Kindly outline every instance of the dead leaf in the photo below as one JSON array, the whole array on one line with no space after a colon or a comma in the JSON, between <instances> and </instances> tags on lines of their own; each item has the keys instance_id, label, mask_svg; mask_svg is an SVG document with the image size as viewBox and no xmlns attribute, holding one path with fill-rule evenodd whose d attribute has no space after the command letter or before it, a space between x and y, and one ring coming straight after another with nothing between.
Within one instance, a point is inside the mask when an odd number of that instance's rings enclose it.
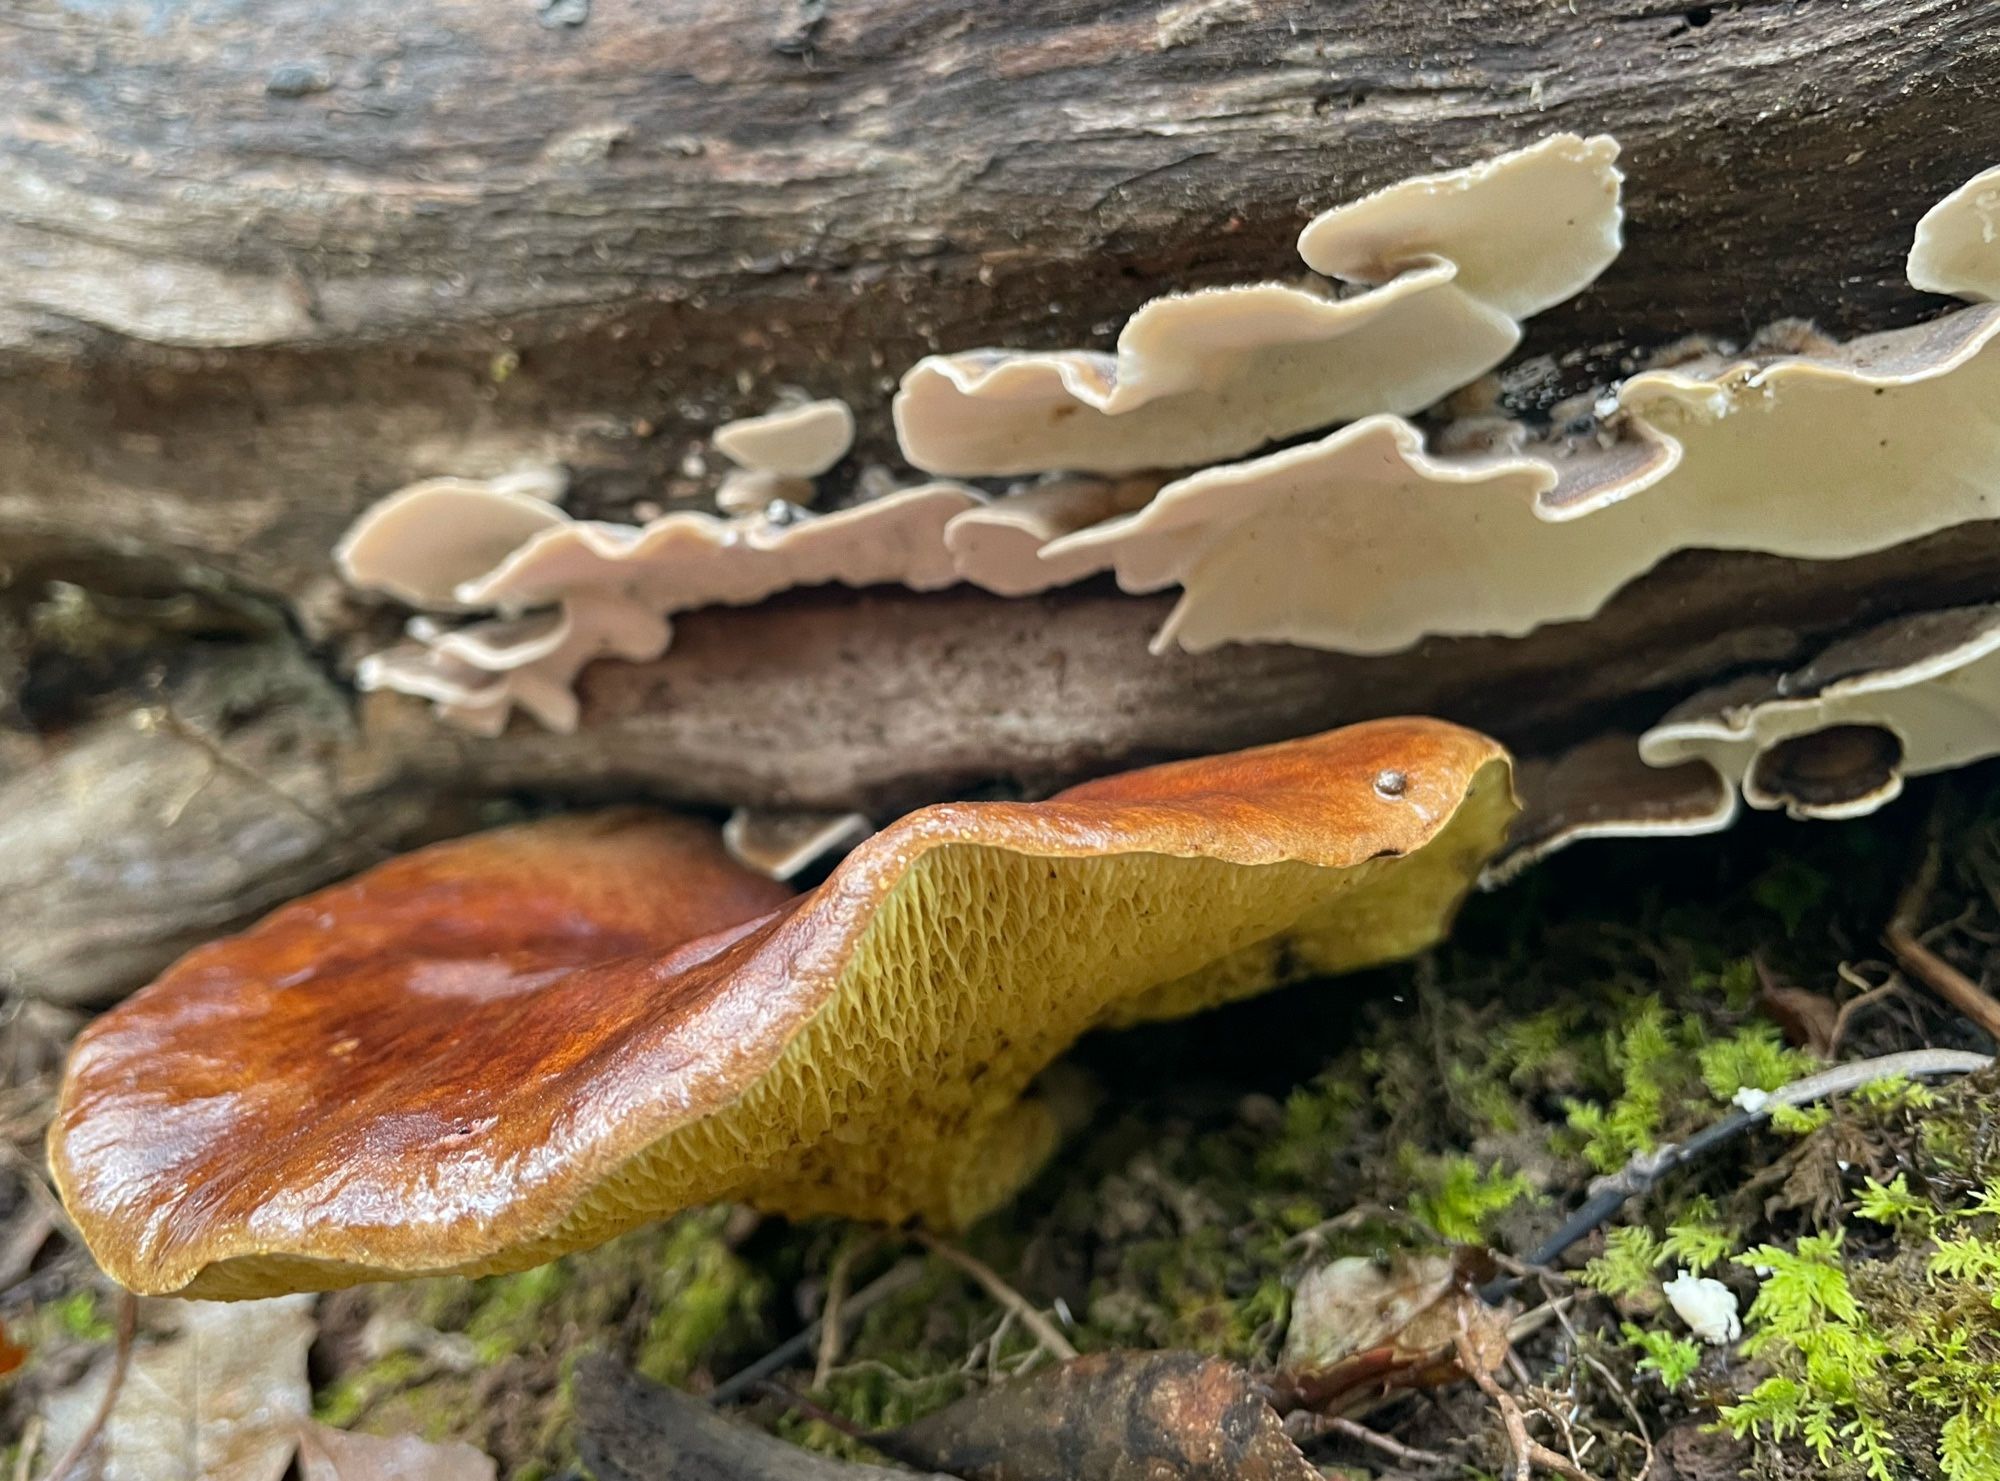
<instances>
[{"instance_id":1,"label":"dead leaf","mask_svg":"<svg viewBox=\"0 0 2000 1481\"><path fill-rule=\"evenodd\" d=\"M1246 1372L1229 1363L1189 1352L1098 1353L972 1396L897 1431L867 1438L888 1455L975 1481L1259 1481L1318 1481L1318 1473L1284 1432L1281 1421Z\"/></svg>"},{"instance_id":2,"label":"dead leaf","mask_svg":"<svg viewBox=\"0 0 2000 1481\"><path fill-rule=\"evenodd\" d=\"M304 1481L496 1481L496 1463L470 1446L458 1443L433 1444L413 1436L382 1437L349 1433L312 1422L299 1432L298 1455Z\"/></svg>"},{"instance_id":3,"label":"dead leaf","mask_svg":"<svg viewBox=\"0 0 2000 1481\"><path fill-rule=\"evenodd\" d=\"M820 1481L925 1481L906 1472L836 1461L802 1449L752 1427L726 1419L697 1398L641 1380L608 1358L592 1355L578 1364L573 1390L581 1458L598 1481Z\"/></svg>"},{"instance_id":4,"label":"dead leaf","mask_svg":"<svg viewBox=\"0 0 2000 1481\"><path fill-rule=\"evenodd\" d=\"M28 1349L18 1344L12 1340L4 1324L0 1322L0 1376L4 1376L13 1372L21 1366L28 1355Z\"/></svg>"},{"instance_id":5,"label":"dead leaf","mask_svg":"<svg viewBox=\"0 0 2000 1481\"><path fill-rule=\"evenodd\" d=\"M1396 1389L1439 1385L1464 1376L1454 1348L1462 1331L1486 1372L1493 1372L1506 1360L1511 1309L1488 1306L1477 1294L1477 1284L1492 1273L1484 1252L1462 1246L1454 1251L1401 1252L1386 1262L1364 1257L1343 1258L1310 1271L1298 1284L1281 1365L1286 1403L1322 1411L1357 1406Z\"/></svg>"},{"instance_id":6,"label":"dead leaf","mask_svg":"<svg viewBox=\"0 0 2000 1481\"><path fill-rule=\"evenodd\" d=\"M305 1354L315 1334L311 1295L241 1303L161 1302L148 1313L173 1323L169 1333L134 1350L129 1369L91 1454L97 1481L281 1481L291 1461L299 1427L310 1409ZM99 1364L77 1384L49 1398L46 1411L49 1452L61 1453L82 1433L100 1406L110 1374L109 1362Z\"/></svg>"},{"instance_id":7,"label":"dead leaf","mask_svg":"<svg viewBox=\"0 0 2000 1481\"><path fill-rule=\"evenodd\" d=\"M1761 984L1760 1005L1764 1012L1780 1029L1789 1041L1817 1057L1829 1059L1835 1042L1839 1020L1839 1008L1833 1001L1822 994L1777 982L1766 973Z\"/></svg>"}]
</instances>

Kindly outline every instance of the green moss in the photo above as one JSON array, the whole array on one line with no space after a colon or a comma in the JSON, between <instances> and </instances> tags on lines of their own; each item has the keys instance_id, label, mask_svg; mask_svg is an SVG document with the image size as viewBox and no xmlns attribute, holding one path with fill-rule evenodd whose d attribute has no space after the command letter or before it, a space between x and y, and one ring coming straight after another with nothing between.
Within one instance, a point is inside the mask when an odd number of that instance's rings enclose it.
<instances>
[{"instance_id":1,"label":"green moss","mask_svg":"<svg viewBox=\"0 0 2000 1481\"><path fill-rule=\"evenodd\" d=\"M392 1353L334 1381L314 1396L314 1416L321 1422L336 1428L347 1428L353 1425L386 1395L400 1391L426 1374L429 1366L421 1357L411 1353Z\"/></svg>"},{"instance_id":2,"label":"green moss","mask_svg":"<svg viewBox=\"0 0 2000 1481\"><path fill-rule=\"evenodd\" d=\"M53 1304L52 1308L61 1329L71 1337L88 1342L109 1342L114 1335L113 1324L101 1313L98 1293L87 1289L74 1292Z\"/></svg>"},{"instance_id":3,"label":"green moss","mask_svg":"<svg viewBox=\"0 0 2000 1481\"><path fill-rule=\"evenodd\" d=\"M1855 1211L1865 1221L1893 1228L1897 1240L1857 1257L1839 1228L1749 1250L1735 1261L1759 1277L1758 1293L1747 1314L1744 1354L1768 1365L1769 1375L1720 1410L1733 1432L1771 1444L1803 1445L1830 1474L1893 1481L1910 1474L1937 1474L1951 1481L2000 1481L2000 1248L2000 1188L1959 1184L1962 1193L1940 1198L1950 1170L1921 1164L1914 1172L1928 1192L1919 1192L1903 1172L1888 1182L1861 1177ZM1931 1115L1950 1121L1983 1123L1989 1086L1974 1082L1954 1088Z\"/></svg>"},{"instance_id":4,"label":"green moss","mask_svg":"<svg viewBox=\"0 0 2000 1481\"><path fill-rule=\"evenodd\" d=\"M1518 1173L1504 1173L1498 1161L1483 1170L1471 1157L1426 1155L1411 1152L1404 1159L1406 1172L1416 1192L1410 1203L1419 1217L1447 1240L1473 1243L1488 1237L1497 1217L1534 1192L1529 1179Z\"/></svg>"},{"instance_id":5,"label":"green moss","mask_svg":"<svg viewBox=\"0 0 2000 1481\"><path fill-rule=\"evenodd\" d=\"M1636 1367L1643 1372L1650 1372L1669 1390L1678 1388L1687 1382L1701 1365L1701 1350L1695 1342L1664 1331L1645 1330L1628 1321L1621 1326L1621 1333L1629 1344L1641 1354Z\"/></svg>"},{"instance_id":6,"label":"green moss","mask_svg":"<svg viewBox=\"0 0 2000 1481\"><path fill-rule=\"evenodd\" d=\"M772 1291L768 1276L753 1269L720 1238L729 1210L708 1210L686 1216L674 1222L656 1258L650 1285L653 1313L635 1356L636 1371L655 1382L682 1386L711 1351L741 1348L754 1339Z\"/></svg>"},{"instance_id":7,"label":"green moss","mask_svg":"<svg viewBox=\"0 0 2000 1481\"><path fill-rule=\"evenodd\" d=\"M475 1283L474 1310L462 1329L472 1342L481 1362L492 1363L546 1340L549 1310L574 1284L573 1267L566 1260L516 1274L487 1278Z\"/></svg>"},{"instance_id":8,"label":"green moss","mask_svg":"<svg viewBox=\"0 0 2000 1481\"><path fill-rule=\"evenodd\" d=\"M1664 1255L1679 1267L1701 1275L1726 1260L1743 1243L1740 1230L1720 1215L1713 1200L1705 1195L1698 1195L1686 1201L1666 1229L1662 1247Z\"/></svg>"}]
</instances>

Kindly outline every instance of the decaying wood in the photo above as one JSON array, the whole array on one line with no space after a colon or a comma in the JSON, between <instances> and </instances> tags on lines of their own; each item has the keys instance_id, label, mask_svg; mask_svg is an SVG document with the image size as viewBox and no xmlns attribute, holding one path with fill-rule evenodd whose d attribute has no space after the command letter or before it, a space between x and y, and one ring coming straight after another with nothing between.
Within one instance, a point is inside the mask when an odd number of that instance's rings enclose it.
<instances>
[{"instance_id":1,"label":"decaying wood","mask_svg":"<svg viewBox=\"0 0 2000 1481\"><path fill-rule=\"evenodd\" d=\"M68 1002L102 999L145 980L177 955L291 897L367 865L414 840L473 826L477 810L458 794L433 797L422 789L342 786L337 763L356 742L343 700L309 664L271 644L248 650L217 645L190 648L140 707L109 714L44 747L44 759L0 776L0 986Z\"/></svg>"},{"instance_id":2,"label":"decaying wood","mask_svg":"<svg viewBox=\"0 0 2000 1481\"><path fill-rule=\"evenodd\" d=\"M740 1422L722 1417L697 1398L642 1380L604 1355L590 1355L578 1364L575 1387L579 1453L599 1481L651 1481L655 1478L676 1478L680 1481L910 1481L927 1481L921 1473L841 1462L806 1450ZM928 1481L950 1481L949 1477L931 1477Z\"/></svg>"},{"instance_id":3,"label":"decaying wood","mask_svg":"<svg viewBox=\"0 0 2000 1481\"><path fill-rule=\"evenodd\" d=\"M1382 715L1431 712L1482 727L1524 751L1574 740L1634 709L1648 723L1675 697L1724 672L1774 667L1816 650L1828 635L1911 606L1946 605L1992 591L2000 577L2000 524L1979 524L1850 561L1805 563L1747 554L1690 553L1674 557L1615 598L1592 622L1548 626L1520 639L1432 639L1403 654L1364 658L1280 645L1238 645L1198 655L1145 651L1170 599L1124 597L1107 584L1009 601L962 589L923 596L894 590L801 592L751 609L706 611L676 620L676 646L655 664L596 664L583 678L584 722L577 736L560 736L519 724L496 742L437 727L423 706L385 696L364 708L364 726L407 772L498 787L630 787L677 801L889 810L995 781L1037 792L1125 765L1248 745Z\"/></svg>"},{"instance_id":4,"label":"decaying wood","mask_svg":"<svg viewBox=\"0 0 2000 1481\"><path fill-rule=\"evenodd\" d=\"M358 510L411 477L558 460L575 473L577 511L615 516L698 492L682 461L708 427L793 383L856 403L866 454L888 457L885 406L895 375L924 352L981 343L1105 343L1122 314L1160 290L1290 271L1293 233L1309 212L1412 172L1470 160L1563 128L1613 131L1626 146L1628 250L1596 290L1532 323L1526 352L1555 354L1549 397L1689 329L1739 336L1777 314L1810 313L1844 333L1926 313L1900 261L1921 210L2000 152L2000 120L1981 91L2000 64L2000 0L1698 6L1490 0L1450 13L1378 0L1335 6L1233 0L966 7L949 0L446 5L23 0L0 15L0 728L67 660L33 645L50 581L240 592L271 604L289 626L250 642L161 634L156 684L76 702L0 738L0 980L71 1000L121 991L196 939L511 797L889 809L992 786L1037 792L1115 766L1257 742L1377 714L1432 710L1533 749L1634 722L1724 674L1801 663L1830 635L1916 607L1991 599L2000 570L2000 527L1980 524L1854 561L1794 566L1753 556L1677 555L1595 621L1366 659L1269 646L1153 658L1144 649L1168 599L1122 597L1104 583L1019 601L968 593L803 592L756 609L689 614L664 660L590 670L579 735L516 727L495 742L440 729L414 701L353 698L341 676L394 616L339 591L327 552ZM278 672L283 702L237 704Z\"/></svg>"},{"instance_id":5,"label":"decaying wood","mask_svg":"<svg viewBox=\"0 0 2000 1481\"><path fill-rule=\"evenodd\" d=\"M0 16L0 537L68 533L209 562L328 621L325 551L367 500L427 471L490 472L532 455L568 462L591 513L671 494L689 437L790 382L851 399L880 450L888 384L925 351L987 343L1097 343L1134 305L1164 289L1295 271L1291 239L1307 213L1411 173L1472 159L1562 129L1614 131L1626 146L1629 247L1598 289L1535 324L1532 349L1590 354L1806 312L1843 331L1917 317L1900 259L1926 205L2000 154L1985 82L2000 66L1997 0L1876 0L1845 4L1493 1L1447 11L1390 0L964 5L955 0L615 3L405 5L396 0L213 7L182 0L22 1Z\"/></svg>"},{"instance_id":6,"label":"decaying wood","mask_svg":"<svg viewBox=\"0 0 2000 1481\"><path fill-rule=\"evenodd\" d=\"M900 1429L869 1437L872 1444L909 1464L941 1470L969 1481L1056 1481L1085 1476L1110 1481L1310 1481L1319 1471L1305 1460L1251 1375L1231 1363L1190 1352L1099 1352L972 1395Z\"/></svg>"}]
</instances>

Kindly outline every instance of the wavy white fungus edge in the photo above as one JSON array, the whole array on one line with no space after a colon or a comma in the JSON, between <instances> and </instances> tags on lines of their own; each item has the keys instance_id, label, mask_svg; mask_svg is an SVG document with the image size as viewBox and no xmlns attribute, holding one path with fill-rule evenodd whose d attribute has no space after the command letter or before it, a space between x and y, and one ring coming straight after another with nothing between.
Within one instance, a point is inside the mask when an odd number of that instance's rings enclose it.
<instances>
[{"instance_id":1,"label":"wavy white fungus edge","mask_svg":"<svg viewBox=\"0 0 2000 1481\"><path fill-rule=\"evenodd\" d=\"M736 808L721 829L722 844L736 861L773 879L790 881L817 864L849 851L874 831L872 821L862 813Z\"/></svg>"},{"instance_id":2,"label":"wavy white fungus edge","mask_svg":"<svg viewBox=\"0 0 2000 1481\"><path fill-rule=\"evenodd\" d=\"M1133 593L1180 585L1184 596L1157 640L1200 652L1231 642L1279 641L1364 655L1396 651L1429 636L1521 635L1547 623L1588 619L1625 584L1681 549L1749 550L1798 559L1839 559L1897 545L1949 526L2000 515L2000 306L1964 309L1931 323L1856 340L1830 355L1690 365L1636 376L1618 391L1624 437L1607 445L1517 457L1429 458L1406 425L1378 418L1261 459L1205 470L1166 487L1146 509L1051 544L1044 558L1073 561L1087 551Z\"/></svg>"},{"instance_id":3,"label":"wavy white fungus edge","mask_svg":"<svg viewBox=\"0 0 2000 1481\"><path fill-rule=\"evenodd\" d=\"M1519 318L1581 291L1617 256L1622 219L1616 141L1564 134L1465 169L1404 182L1316 218L1300 235L1301 254L1312 267L1380 286L1339 298L1324 284L1260 284L1171 295L1144 304L1123 327L1115 354L1087 351L1024 352L985 349L927 357L906 373L893 407L901 447L911 464L940 475L1006 475L1061 470L1110 473L1211 463L1302 432L1373 414L1414 412L1498 365L1520 340Z\"/></svg>"},{"instance_id":4,"label":"wavy white fungus edge","mask_svg":"<svg viewBox=\"0 0 2000 1481\"><path fill-rule=\"evenodd\" d=\"M566 491L566 474L558 467L534 467L487 479L440 477L412 483L369 507L350 527L334 549L335 566L350 586L387 594L414 606L445 611L464 610L453 596L456 586L490 568L534 534L567 518L555 505Z\"/></svg>"},{"instance_id":5,"label":"wavy white fungus edge","mask_svg":"<svg viewBox=\"0 0 2000 1481\"><path fill-rule=\"evenodd\" d=\"M1002 596L1029 595L1065 585L1091 574L1095 564L1089 553L1071 559L1045 557L1044 552L1053 541L1144 506L1164 482L1155 476L1109 480L1087 477L1059 477L1021 489L954 517L946 527L945 540L960 578Z\"/></svg>"},{"instance_id":6,"label":"wavy white fungus edge","mask_svg":"<svg viewBox=\"0 0 2000 1481\"><path fill-rule=\"evenodd\" d=\"M441 718L480 735L495 736L503 731L514 709L520 707L548 729L568 734L576 729L580 713L573 686L583 667L601 656L644 662L665 652L672 631L664 616L627 601L584 595L565 600L557 609L522 617L488 620L449 630L419 621L410 624L411 640L362 660L355 677L363 690L389 690L433 700Z\"/></svg>"},{"instance_id":7,"label":"wavy white fungus edge","mask_svg":"<svg viewBox=\"0 0 2000 1481\"><path fill-rule=\"evenodd\" d=\"M1908 280L1919 289L1976 301L2000 301L2000 165L1979 174L1934 206L1919 222L1907 264Z\"/></svg>"},{"instance_id":8,"label":"wavy white fungus edge","mask_svg":"<svg viewBox=\"0 0 2000 1481\"><path fill-rule=\"evenodd\" d=\"M930 483L826 515L752 516L729 520L699 512L673 513L642 526L575 520L558 510L487 569L462 577L446 596L457 609L498 609L506 615L452 628L419 616L407 626L409 641L363 660L355 675L361 688L391 690L434 701L441 718L481 734L497 735L517 706L550 729L571 733L579 722L575 683L584 666L599 656L641 661L659 657L669 645L671 613L712 605L746 605L794 587L836 582L856 586L896 583L927 591L958 580L944 536L949 520L982 502L980 494L958 485ZM469 498L455 487L448 502L459 519L470 528L517 508L504 490ZM377 528L424 533L439 527L407 513Z\"/></svg>"},{"instance_id":9,"label":"wavy white fungus edge","mask_svg":"<svg viewBox=\"0 0 2000 1481\"><path fill-rule=\"evenodd\" d=\"M1655 768L1641 759L1634 734L1609 732L1553 756L1519 758L1514 782L1523 807L1511 826L1504 847L1482 872L1480 886L1489 890L1503 886L1535 864L1574 843L1592 839L1699 836L1727 829L1738 815L1738 793L1709 766L1698 762Z\"/></svg>"},{"instance_id":10,"label":"wavy white fungus edge","mask_svg":"<svg viewBox=\"0 0 2000 1481\"><path fill-rule=\"evenodd\" d=\"M796 479L813 479L831 469L852 447L856 425L850 408L841 400L830 398L776 407L759 416L731 421L715 430L713 446L744 469Z\"/></svg>"},{"instance_id":11,"label":"wavy white fungus edge","mask_svg":"<svg viewBox=\"0 0 2000 1481\"><path fill-rule=\"evenodd\" d=\"M1639 738L1639 754L1657 768L1703 761L1753 809L1783 809L1796 818L1841 819L1870 813L1899 794L1905 777L1947 770L2000 753L2000 605L1947 609L1898 619L1831 647L1810 665L1780 678L1742 681L1689 699ZM1893 754L1864 754L1851 774L1821 767L1811 796L1771 766L1788 743L1846 729L1885 733L1896 743Z\"/></svg>"}]
</instances>

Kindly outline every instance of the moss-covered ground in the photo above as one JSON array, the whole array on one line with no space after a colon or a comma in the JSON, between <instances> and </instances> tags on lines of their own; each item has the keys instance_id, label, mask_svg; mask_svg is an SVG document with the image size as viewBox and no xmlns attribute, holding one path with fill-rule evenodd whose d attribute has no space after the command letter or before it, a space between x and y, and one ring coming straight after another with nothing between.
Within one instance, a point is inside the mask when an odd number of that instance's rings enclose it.
<instances>
[{"instance_id":1,"label":"moss-covered ground","mask_svg":"<svg viewBox=\"0 0 2000 1481\"><path fill-rule=\"evenodd\" d=\"M1598 1175L1727 1115L1739 1090L1773 1089L1822 1063L1926 1046L1990 1049L1982 1035L1897 969L1880 936L1928 851L1942 863L1918 921L1931 945L1978 983L2000 960L2000 776L1989 769L1913 792L1876 819L1834 827L1755 818L1718 839L1583 846L1468 907L1452 942L1423 961L1336 982L1308 984L1201 1019L1090 1039L1060 1068L1096 1110L1064 1155L1016 1202L964 1235L963 1246L1056 1320L1076 1348L1189 1347L1268 1368L1278 1361L1298 1277L1326 1259L1466 1240L1521 1254L1551 1232ZM2000 1126L1985 1075L1925 1087L1891 1080L1740 1137L1662 1182L1520 1293L1525 1307L1567 1297L1515 1345L1544 1439L1600 1478L1671 1475L2000 1477ZM521 1479L575 1473L567 1378L581 1353L608 1348L659 1381L704 1390L784 1341L827 1301L914 1260L899 1292L869 1307L846 1342L779 1375L810 1407L761 1392L747 1411L759 1422L822 1449L852 1447L809 1407L873 1428L914 1417L1047 1358L1030 1332L960 1268L897 1232L783 1223L720 1208L693 1213L544 1269L510 1277L359 1289L323 1300L313 1368L320 1416L343 1426L471 1440ZM1509 1452L1488 1400L1466 1384L1395 1398L1365 1415L1368 1424L1451 1459L1446 1475L1503 1474ZM105 1340L108 1305L77 1273L6 1318L45 1373ZM1682 1270L1718 1278L1739 1298L1744 1341L1700 1345L1663 1299L1663 1282ZM1314 1441L1310 1454L1353 1475L1379 1473L1387 1457L1347 1441Z\"/></svg>"}]
</instances>

